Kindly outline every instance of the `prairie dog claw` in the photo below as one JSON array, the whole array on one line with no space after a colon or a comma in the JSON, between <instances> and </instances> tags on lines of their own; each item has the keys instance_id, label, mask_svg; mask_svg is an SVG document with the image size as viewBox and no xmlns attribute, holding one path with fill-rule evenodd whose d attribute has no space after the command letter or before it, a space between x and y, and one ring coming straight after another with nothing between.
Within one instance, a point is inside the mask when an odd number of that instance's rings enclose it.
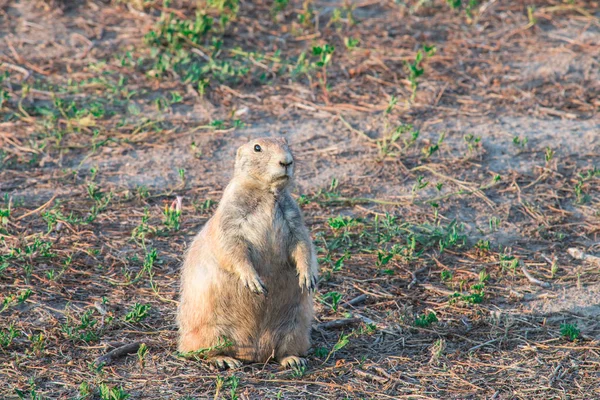
<instances>
[{"instance_id":1,"label":"prairie dog claw","mask_svg":"<svg viewBox=\"0 0 600 400\"><path fill-rule=\"evenodd\" d=\"M315 291L317 286L317 276L316 276L312 274L308 271L297 274L299 277L299 284L302 291L306 290L310 293Z\"/></svg>"},{"instance_id":2,"label":"prairie dog claw","mask_svg":"<svg viewBox=\"0 0 600 400\"><path fill-rule=\"evenodd\" d=\"M248 288L253 292L258 294L262 294L264 295L268 293L268 292L264 284L260 278L257 274L248 274L240 277L243 285Z\"/></svg>"},{"instance_id":3,"label":"prairie dog claw","mask_svg":"<svg viewBox=\"0 0 600 400\"><path fill-rule=\"evenodd\" d=\"M210 358L209 362L214 365L218 367L218 368L225 369L227 368L232 369L240 368L242 366L242 362L232 357L224 356L218 356Z\"/></svg>"},{"instance_id":4,"label":"prairie dog claw","mask_svg":"<svg viewBox=\"0 0 600 400\"><path fill-rule=\"evenodd\" d=\"M305 358L300 357L296 356L287 356L280 361L280 364L285 368L289 368L298 369L307 366L307 362Z\"/></svg>"}]
</instances>

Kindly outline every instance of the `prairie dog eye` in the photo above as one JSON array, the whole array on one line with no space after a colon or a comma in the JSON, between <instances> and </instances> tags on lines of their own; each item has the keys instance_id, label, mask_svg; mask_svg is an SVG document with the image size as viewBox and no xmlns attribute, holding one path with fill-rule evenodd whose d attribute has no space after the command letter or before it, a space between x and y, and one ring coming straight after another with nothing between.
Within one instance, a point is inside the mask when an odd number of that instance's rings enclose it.
<instances>
[{"instance_id":1,"label":"prairie dog eye","mask_svg":"<svg viewBox=\"0 0 600 400\"><path fill-rule=\"evenodd\" d=\"M262 150L261 146L257 144L255 144L254 147L254 151L257 152L261 152Z\"/></svg>"}]
</instances>

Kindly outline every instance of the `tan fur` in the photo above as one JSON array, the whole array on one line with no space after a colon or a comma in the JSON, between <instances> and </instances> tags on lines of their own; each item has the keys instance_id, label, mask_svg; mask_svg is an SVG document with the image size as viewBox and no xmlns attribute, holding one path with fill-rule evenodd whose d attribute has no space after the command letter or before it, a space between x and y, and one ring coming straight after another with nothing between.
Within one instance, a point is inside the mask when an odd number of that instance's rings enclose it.
<instances>
[{"instance_id":1,"label":"tan fur","mask_svg":"<svg viewBox=\"0 0 600 400\"><path fill-rule=\"evenodd\" d=\"M264 138L251 141L238 149L234 177L225 190L216 212L193 241L186 255L181 274L181 297L178 313L179 349L182 353L213 347L224 337L233 342L233 346L213 351L209 354L219 366L236 365L229 357L248 362L264 362L273 357L285 366L299 365L305 361L297 357L305 355L310 345L310 329L313 316L313 295L317 279L317 265L315 251L300 211L288 190L293 177L293 157L284 139ZM255 145L262 147L260 153L254 150Z\"/></svg>"}]
</instances>

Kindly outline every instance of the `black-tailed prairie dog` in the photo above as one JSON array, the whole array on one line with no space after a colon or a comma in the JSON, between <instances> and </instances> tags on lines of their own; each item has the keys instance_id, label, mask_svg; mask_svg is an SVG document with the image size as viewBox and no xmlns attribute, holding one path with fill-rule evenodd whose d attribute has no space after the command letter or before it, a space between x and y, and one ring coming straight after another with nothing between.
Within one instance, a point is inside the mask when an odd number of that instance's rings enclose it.
<instances>
[{"instance_id":1,"label":"black-tailed prairie dog","mask_svg":"<svg viewBox=\"0 0 600 400\"><path fill-rule=\"evenodd\" d=\"M294 170L294 159L284 138L262 138L253 140L239 148L236 155L234 177L226 188L217 210L190 245L182 268L180 305L178 310L179 340L179 352L188 352L213 348L207 354L210 360L221 367L239 367L242 362L265 362L272 358L289 368L306 364L303 358L310 346L310 332L313 315L313 296L317 281L317 263L315 251L299 207L289 193ZM224 339L232 345L224 347L219 345Z\"/></svg>"}]
</instances>

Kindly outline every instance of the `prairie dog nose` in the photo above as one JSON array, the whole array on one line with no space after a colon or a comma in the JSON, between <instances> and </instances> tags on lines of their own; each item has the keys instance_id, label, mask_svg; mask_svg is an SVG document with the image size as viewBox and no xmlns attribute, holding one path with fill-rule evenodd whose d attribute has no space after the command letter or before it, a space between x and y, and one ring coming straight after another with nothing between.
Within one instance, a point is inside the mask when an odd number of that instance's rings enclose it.
<instances>
[{"instance_id":1,"label":"prairie dog nose","mask_svg":"<svg viewBox=\"0 0 600 400\"><path fill-rule=\"evenodd\" d=\"M291 154L287 153L288 154L284 154L282 158L279 162L279 164L283 167L287 167L291 165L292 165L293 161Z\"/></svg>"}]
</instances>

